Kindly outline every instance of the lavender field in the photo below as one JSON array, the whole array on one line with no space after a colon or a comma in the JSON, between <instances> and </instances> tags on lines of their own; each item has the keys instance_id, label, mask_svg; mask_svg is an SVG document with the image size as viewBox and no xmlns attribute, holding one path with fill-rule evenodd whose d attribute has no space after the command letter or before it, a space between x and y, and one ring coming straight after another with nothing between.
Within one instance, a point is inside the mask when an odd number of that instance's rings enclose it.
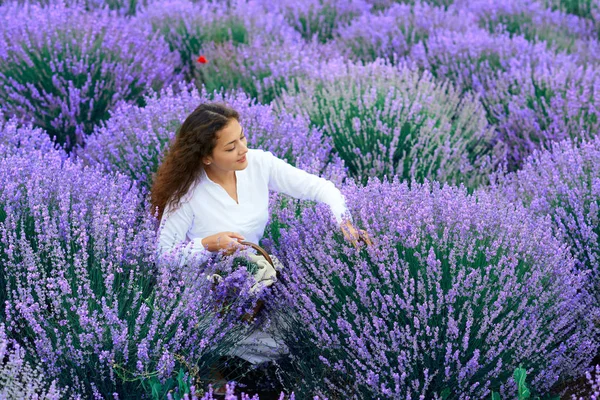
<instances>
[{"instance_id":1,"label":"lavender field","mask_svg":"<svg viewBox=\"0 0 600 400\"><path fill-rule=\"evenodd\" d=\"M0 0L0 399L215 399L210 372L216 364L229 371L227 399L491 399L600 399L600 0ZM297 167L332 181L344 194L355 225L368 233L374 243L355 246L345 239L326 205L271 192L269 221L261 245L286 265L275 285L253 293L251 275L237 264L241 253L215 256L207 262L157 259L158 219L149 202L153 177L184 119L202 102L224 102L239 111L250 148L267 150ZM276 323L289 354L263 369L226 356L229 349L252 332L254 325ZM253 323L240 322L259 300L266 305ZM226 272L218 286L208 279L215 271Z\"/></svg>"}]
</instances>

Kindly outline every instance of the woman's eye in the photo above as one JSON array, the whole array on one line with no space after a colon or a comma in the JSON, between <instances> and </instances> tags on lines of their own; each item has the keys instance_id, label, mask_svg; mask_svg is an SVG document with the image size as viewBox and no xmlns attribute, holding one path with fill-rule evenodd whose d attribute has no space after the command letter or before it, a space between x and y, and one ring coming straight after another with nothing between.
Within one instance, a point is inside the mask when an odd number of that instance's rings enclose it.
<instances>
[{"instance_id":1,"label":"woman's eye","mask_svg":"<svg viewBox=\"0 0 600 400\"><path fill-rule=\"evenodd\" d=\"M235 150L235 146L234 148L226 150L226 151L230 152L234 150ZM245 135L241 137L242 140L246 139L246 136Z\"/></svg>"}]
</instances>

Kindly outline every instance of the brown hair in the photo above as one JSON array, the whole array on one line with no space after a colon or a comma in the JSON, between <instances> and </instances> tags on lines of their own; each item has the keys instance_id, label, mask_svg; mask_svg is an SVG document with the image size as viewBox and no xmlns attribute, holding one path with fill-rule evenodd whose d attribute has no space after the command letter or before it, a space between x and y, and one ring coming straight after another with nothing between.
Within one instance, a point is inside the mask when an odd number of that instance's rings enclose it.
<instances>
[{"instance_id":1,"label":"brown hair","mask_svg":"<svg viewBox=\"0 0 600 400\"><path fill-rule=\"evenodd\" d=\"M180 199L186 194L192 184L199 179L203 166L202 159L212 154L217 142L217 133L229 123L231 119L239 120L239 113L235 110L222 103L204 103L197 107L185 120L177 132L176 136L157 171L153 176L153 183L151 189L151 198L152 214L158 209L159 222L168 203L175 209L179 206Z\"/></svg>"}]
</instances>

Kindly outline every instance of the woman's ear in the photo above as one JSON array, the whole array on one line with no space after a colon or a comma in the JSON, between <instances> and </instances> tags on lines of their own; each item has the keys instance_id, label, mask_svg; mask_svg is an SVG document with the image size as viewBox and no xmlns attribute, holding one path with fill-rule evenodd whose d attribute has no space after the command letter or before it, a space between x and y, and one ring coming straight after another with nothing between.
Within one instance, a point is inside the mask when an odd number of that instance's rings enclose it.
<instances>
[{"instance_id":1,"label":"woman's ear","mask_svg":"<svg viewBox=\"0 0 600 400\"><path fill-rule=\"evenodd\" d=\"M206 166L206 165L210 165L212 161L210 158L211 157L205 157L202 159L202 163Z\"/></svg>"}]
</instances>

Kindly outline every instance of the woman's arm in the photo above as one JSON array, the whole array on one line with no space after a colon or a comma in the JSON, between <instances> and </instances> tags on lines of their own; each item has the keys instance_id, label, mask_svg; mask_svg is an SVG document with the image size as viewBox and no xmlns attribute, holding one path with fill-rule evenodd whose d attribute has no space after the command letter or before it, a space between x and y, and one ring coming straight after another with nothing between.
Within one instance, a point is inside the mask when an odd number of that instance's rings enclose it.
<instances>
[{"instance_id":1,"label":"woman's arm","mask_svg":"<svg viewBox=\"0 0 600 400\"><path fill-rule=\"evenodd\" d=\"M194 215L189 202L182 202L180 206L174 212L170 205L166 206L160 224L160 228L158 248L157 250L159 259L166 257L174 257L180 260L179 265L182 266L192 257L197 257L202 262L206 260L210 257L210 253L205 247L202 242L202 238L196 238L186 243L186 235L193 222Z\"/></svg>"},{"instance_id":2,"label":"woman's arm","mask_svg":"<svg viewBox=\"0 0 600 400\"><path fill-rule=\"evenodd\" d=\"M344 219L351 220L351 217L347 210L345 199L340 190L330 181L297 168L276 157L270 152L264 151L262 155L265 167L269 174L269 189L287 194L295 198L306 200L311 200L324 203L329 205L338 223L341 224Z\"/></svg>"}]
</instances>

